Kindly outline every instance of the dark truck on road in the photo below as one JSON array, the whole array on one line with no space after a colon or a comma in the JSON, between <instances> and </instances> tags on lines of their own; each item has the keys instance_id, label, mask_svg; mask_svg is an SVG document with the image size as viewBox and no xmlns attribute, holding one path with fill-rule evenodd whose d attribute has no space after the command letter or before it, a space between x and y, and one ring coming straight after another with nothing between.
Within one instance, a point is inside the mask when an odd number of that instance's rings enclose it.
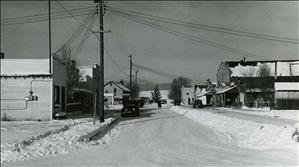
<instances>
[{"instance_id":1,"label":"dark truck on road","mask_svg":"<svg viewBox=\"0 0 299 167\"><path fill-rule=\"evenodd\" d=\"M123 108L121 110L121 115L122 117L130 115L139 116L140 114L139 106L140 104L140 100L138 99L131 99L128 97L124 97L123 102Z\"/></svg>"},{"instance_id":2,"label":"dark truck on road","mask_svg":"<svg viewBox=\"0 0 299 167\"><path fill-rule=\"evenodd\" d=\"M193 108L203 108L204 107L202 101L198 99L199 100L195 100L193 104Z\"/></svg>"}]
</instances>

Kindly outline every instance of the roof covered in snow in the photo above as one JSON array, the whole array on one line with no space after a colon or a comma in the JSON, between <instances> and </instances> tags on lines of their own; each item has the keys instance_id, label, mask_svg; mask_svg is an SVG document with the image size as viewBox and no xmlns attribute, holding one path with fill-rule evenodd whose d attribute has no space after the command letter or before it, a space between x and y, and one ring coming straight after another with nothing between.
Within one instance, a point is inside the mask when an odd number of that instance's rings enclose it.
<instances>
[{"instance_id":1,"label":"roof covered in snow","mask_svg":"<svg viewBox=\"0 0 299 167\"><path fill-rule=\"evenodd\" d=\"M117 82L112 81L108 81L110 82L106 83L104 87L106 87L109 83L110 85L110 83L115 85L121 89L125 91L129 91L131 90L122 84Z\"/></svg>"},{"instance_id":2,"label":"roof covered in snow","mask_svg":"<svg viewBox=\"0 0 299 167\"><path fill-rule=\"evenodd\" d=\"M38 75L50 75L49 70L49 59L2 59L0 60L1 64L1 76L19 76Z\"/></svg>"},{"instance_id":3,"label":"roof covered in snow","mask_svg":"<svg viewBox=\"0 0 299 167\"><path fill-rule=\"evenodd\" d=\"M289 61L285 60L283 61L261 61L237 62L226 62L226 63L229 67L232 73L231 76L236 77L258 77L260 72L260 67L264 66L268 68L270 73L270 76L274 76L275 72L275 62L277 65L277 76L299 76L299 60L291 60Z\"/></svg>"},{"instance_id":4,"label":"roof covered in snow","mask_svg":"<svg viewBox=\"0 0 299 167\"><path fill-rule=\"evenodd\" d=\"M225 93L237 87L238 87L238 85L234 85L236 86L222 88L216 88L216 94L220 94Z\"/></svg>"}]
</instances>

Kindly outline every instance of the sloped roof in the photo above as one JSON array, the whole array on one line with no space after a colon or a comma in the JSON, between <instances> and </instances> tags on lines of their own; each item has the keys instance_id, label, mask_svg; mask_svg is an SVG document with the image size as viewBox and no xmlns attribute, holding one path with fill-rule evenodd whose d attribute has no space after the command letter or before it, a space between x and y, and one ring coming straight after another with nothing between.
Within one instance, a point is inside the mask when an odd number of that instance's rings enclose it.
<instances>
[{"instance_id":1,"label":"sloped roof","mask_svg":"<svg viewBox=\"0 0 299 167\"><path fill-rule=\"evenodd\" d=\"M239 86L237 85L235 85L235 86L223 88L217 88L216 90L216 94L220 94L225 93Z\"/></svg>"},{"instance_id":2,"label":"sloped roof","mask_svg":"<svg viewBox=\"0 0 299 167\"><path fill-rule=\"evenodd\" d=\"M212 91L206 91L204 92L198 93L194 96L199 97L201 97L207 95L211 95L212 93Z\"/></svg>"},{"instance_id":3,"label":"sloped roof","mask_svg":"<svg viewBox=\"0 0 299 167\"><path fill-rule=\"evenodd\" d=\"M109 84L111 83L115 85L121 89L125 91L130 91L130 89L129 89L125 86L120 83L119 83L112 81L108 81L110 82L106 83L104 87Z\"/></svg>"}]
</instances>

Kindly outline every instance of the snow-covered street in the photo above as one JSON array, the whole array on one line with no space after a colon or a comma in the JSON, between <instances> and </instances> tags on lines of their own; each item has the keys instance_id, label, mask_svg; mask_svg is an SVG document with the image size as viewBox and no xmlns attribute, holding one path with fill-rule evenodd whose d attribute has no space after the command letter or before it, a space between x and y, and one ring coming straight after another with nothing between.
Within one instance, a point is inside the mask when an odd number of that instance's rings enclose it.
<instances>
[{"instance_id":1,"label":"snow-covered street","mask_svg":"<svg viewBox=\"0 0 299 167\"><path fill-rule=\"evenodd\" d=\"M19 161L3 163L3 166L108 166L205 166L209 165L220 166L231 166L235 165L248 166L274 165L279 166L285 165L292 166L298 166L298 145L292 138L294 127L288 125L284 126L280 126L271 124L265 124L222 116L217 114L179 107L173 107L157 110L152 110L141 112L140 118L134 117L122 118L104 138L109 139L109 142L103 142L98 145L94 145L85 149L72 150L67 154L63 154L40 157L24 161ZM109 136L111 133L116 135Z\"/></svg>"}]
</instances>

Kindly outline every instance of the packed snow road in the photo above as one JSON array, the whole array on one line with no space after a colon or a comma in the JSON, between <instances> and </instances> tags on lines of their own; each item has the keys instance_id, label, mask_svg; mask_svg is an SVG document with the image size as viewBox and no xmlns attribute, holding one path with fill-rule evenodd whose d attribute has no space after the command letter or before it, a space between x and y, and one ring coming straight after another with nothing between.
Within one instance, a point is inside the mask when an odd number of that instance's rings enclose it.
<instances>
[{"instance_id":1,"label":"packed snow road","mask_svg":"<svg viewBox=\"0 0 299 167\"><path fill-rule=\"evenodd\" d=\"M16 166L20 165L23 166L205 166L209 165L220 166L227 166L238 165L242 166L261 165L275 165L279 166L286 165L298 165L295 157L284 157L279 154L275 154L274 150L270 150L266 151L242 148L235 145L233 137L219 131L213 130L199 123L190 120L181 115L166 109L161 109L142 112L139 118L134 117L128 118L121 118L119 122L112 130L116 130L120 131L119 135L114 138L110 142L103 145L98 145L88 150L74 151L68 154L29 160L22 162L14 162L2 164L5 166L9 165Z\"/></svg>"}]
</instances>

